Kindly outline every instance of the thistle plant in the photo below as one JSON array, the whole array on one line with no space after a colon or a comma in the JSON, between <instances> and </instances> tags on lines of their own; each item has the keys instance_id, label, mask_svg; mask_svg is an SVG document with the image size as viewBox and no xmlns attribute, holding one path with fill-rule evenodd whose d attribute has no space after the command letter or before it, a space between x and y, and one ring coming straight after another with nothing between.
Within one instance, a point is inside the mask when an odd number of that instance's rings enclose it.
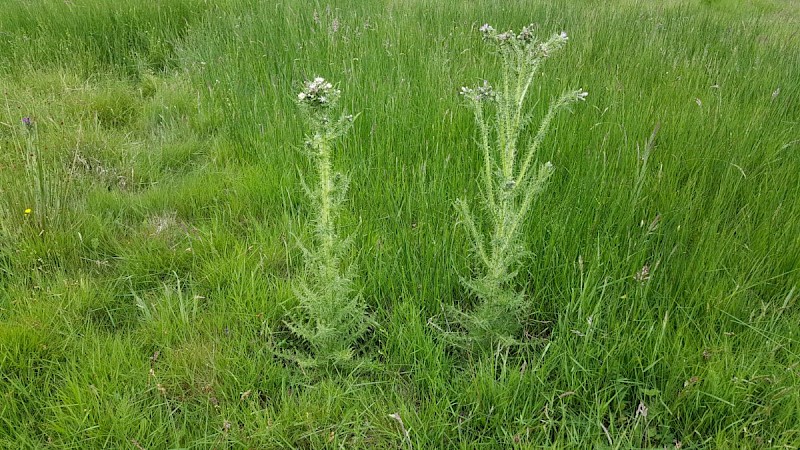
<instances>
[{"instance_id":1,"label":"thistle plant","mask_svg":"<svg viewBox=\"0 0 800 450\"><path fill-rule=\"evenodd\" d=\"M500 56L501 77L498 87L493 87L486 81L474 88L464 87L460 91L473 108L478 131L478 142L483 153L480 206L484 214L479 217L474 214L466 200L458 199L455 203L460 222L465 226L479 270L477 275L461 281L479 300L474 309L468 312L453 309L456 321L466 330L466 341L482 348L518 343L523 317L530 309L524 293L515 283L521 262L529 255L521 232L533 203L555 170L551 162L539 163L536 156L557 113L589 95L581 89L566 92L552 102L537 128L530 132L534 118L525 108L529 91L542 63L567 43L568 38L564 31L540 42L534 37L533 24L516 33L509 31L499 33L487 23L480 28L484 41Z\"/></svg>"},{"instance_id":2,"label":"thistle plant","mask_svg":"<svg viewBox=\"0 0 800 450\"><path fill-rule=\"evenodd\" d=\"M337 232L335 223L348 187L348 177L334 170L331 153L335 141L349 131L354 119L352 115L343 114L333 118L341 92L323 78L316 78L306 83L296 99L310 130L304 151L315 169L315 183L311 186L303 179L303 187L313 206L313 245L307 246L300 244L305 260L305 274L293 289L299 303L291 313L286 326L307 344L306 351L291 352L291 358L304 367L341 367L353 361L353 346L367 329L369 321L360 294L354 292L353 281L356 271L355 265L344 261L352 238L341 238Z\"/></svg>"}]
</instances>

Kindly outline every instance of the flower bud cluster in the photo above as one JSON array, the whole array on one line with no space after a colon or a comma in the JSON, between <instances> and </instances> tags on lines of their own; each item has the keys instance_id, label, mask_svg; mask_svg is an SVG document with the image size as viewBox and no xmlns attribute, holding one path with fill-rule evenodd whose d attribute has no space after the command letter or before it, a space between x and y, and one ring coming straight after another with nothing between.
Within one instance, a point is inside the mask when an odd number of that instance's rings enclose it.
<instances>
[{"instance_id":1,"label":"flower bud cluster","mask_svg":"<svg viewBox=\"0 0 800 450\"><path fill-rule=\"evenodd\" d=\"M534 31L537 25L533 24L530 24L522 28L522 29L519 33L515 33L512 29L498 34L493 27L487 23L481 26L479 30L483 35L484 39L489 39L494 40L500 44L518 42L525 44L531 43L535 41ZM566 33L561 32L565 39L566 41Z\"/></svg>"},{"instance_id":2,"label":"flower bud cluster","mask_svg":"<svg viewBox=\"0 0 800 450\"><path fill-rule=\"evenodd\" d=\"M522 51L526 53L534 60L548 57L554 51L559 49L565 45L569 38L565 31L555 34L548 39L543 41L538 41L533 31L537 28L535 24L530 24L522 28L518 34L511 30L499 33L488 23L481 26L479 30L482 34L484 40L491 42L498 46L501 53L518 51Z\"/></svg>"},{"instance_id":3,"label":"flower bud cluster","mask_svg":"<svg viewBox=\"0 0 800 450\"><path fill-rule=\"evenodd\" d=\"M492 100L495 98L495 92L491 85L489 84L487 80L484 80L482 85L477 86L476 88L462 87L460 93L462 95L473 100L479 101Z\"/></svg>"},{"instance_id":4,"label":"flower bud cluster","mask_svg":"<svg viewBox=\"0 0 800 450\"><path fill-rule=\"evenodd\" d=\"M510 30L505 32L497 34L494 38L500 43L504 43L509 42L514 40L516 36L514 34L512 30Z\"/></svg>"},{"instance_id":5,"label":"flower bud cluster","mask_svg":"<svg viewBox=\"0 0 800 450\"><path fill-rule=\"evenodd\" d=\"M298 95L298 101L307 105L323 107L328 106L338 98L340 91L334 88L332 84L321 77L316 77L313 81L308 81L304 84L304 88Z\"/></svg>"},{"instance_id":6,"label":"flower bud cluster","mask_svg":"<svg viewBox=\"0 0 800 450\"><path fill-rule=\"evenodd\" d=\"M534 27L533 23L528 26L523 27L519 34L517 35L517 39L523 42L531 42L534 38L533 31Z\"/></svg>"},{"instance_id":7,"label":"flower bud cluster","mask_svg":"<svg viewBox=\"0 0 800 450\"><path fill-rule=\"evenodd\" d=\"M587 96L589 95L588 92L582 89L577 90L573 91L566 94L565 97L566 102L570 103L580 101L585 101Z\"/></svg>"},{"instance_id":8,"label":"flower bud cluster","mask_svg":"<svg viewBox=\"0 0 800 450\"><path fill-rule=\"evenodd\" d=\"M567 42L569 38L568 37L567 32L563 31L558 34L554 35L548 40L543 42L538 45L538 49L540 57L549 57L550 53L563 47Z\"/></svg>"},{"instance_id":9,"label":"flower bud cluster","mask_svg":"<svg viewBox=\"0 0 800 450\"><path fill-rule=\"evenodd\" d=\"M588 92L582 89L577 89L579 90L569 91L563 94L556 102L554 106L557 108L566 107L577 102L585 101L589 94Z\"/></svg>"}]
</instances>

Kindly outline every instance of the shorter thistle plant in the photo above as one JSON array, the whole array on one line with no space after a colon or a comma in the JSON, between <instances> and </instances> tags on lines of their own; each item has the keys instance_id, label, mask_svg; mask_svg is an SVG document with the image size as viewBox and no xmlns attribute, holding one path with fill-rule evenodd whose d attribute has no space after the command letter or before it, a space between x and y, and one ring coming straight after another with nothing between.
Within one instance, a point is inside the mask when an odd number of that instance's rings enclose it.
<instances>
[{"instance_id":1,"label":"shorter thistle plant","mask_svg":"<svg viewBox=\"0 0 800 450\"><path fill-rule=\"evenodd\" d=\"M541 42L534 37L534 25L524 27L518 34L510 30L500 33L487 24L479 28L484 40L501 58L501 78L499 87L494 88L487 81L475 88L463 87L460 93L468 100L474 111L483 157L481 180L481 206L488 222L484 228L463 198L454 202L461 222L465 227L481 274L461 281L477 298L478 302L473 310L466 312L452 308L453 318L467 333L454 335L470 344L485 348L517 344L524 316L531 310L523 292L514 283L522 261L528 254L522 234L522 228L535 199L545 186L554 169L550 161L539 164L535 157L550 128L552 120L558 112L585 98L589 94L582 90L568 91L552 102L535 132L527 133L533 121L531 114L525 112L525 102L534 78L542 62L564 46L569 39L564 31ZM494 119L488 119L487 108L494 108Z\"/></svg>"},{"instance_id":2,"label":"shorter thistle plant","mask_svg":"<svg viewBox=\"0 0 800 450\"><path fill-rule=\"evenodd\" d=\"M316 183L311 187L303 180L303 187L312 204L314 213L313 246L300 245L305 257L305 274L293 289L300 304L290 313L287 325L292 332L306 343L309 351L295 351L287 355L302 367L340 368L353 362L355 345L368 329L370 320L366 313L360 294L354 292L353 281L356 274L356 265L344 263L344 257L351 244L352 238L343 239L337 234L335 222L347 191L349 180L345 175L334 171L331 154L334 142L349 131L355 118L351 115L342 114L337 118L333 117L341 92L329 82L319 77L305 83L296 100L310 129L306 144L306 154L316 170Z\"/></svg>"}]
</instances>

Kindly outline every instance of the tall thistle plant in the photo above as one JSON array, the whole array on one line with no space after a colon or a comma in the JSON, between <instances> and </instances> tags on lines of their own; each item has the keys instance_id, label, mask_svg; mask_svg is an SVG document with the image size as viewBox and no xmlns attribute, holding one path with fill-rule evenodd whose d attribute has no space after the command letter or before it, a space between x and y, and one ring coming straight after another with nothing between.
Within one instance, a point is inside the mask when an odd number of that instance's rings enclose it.
<instances>
[{"instance_id":1,"label":"tall thistle plant","mask_svg":"<svg viewBox=\"0 0 800 450\"><path fill-rule=\"evenodd\" d=\"M293 290L300 304L290 314L287 325L291 331L305 342L303 350L291 352L290 356L303 367L341 368L353 362L355 344L367 330L369 321L359 294L354 292L353 281L356 271L355 266L344 261L351 239L343 239L337 233L335 224L348 187L348 177L334 170L331 155L334 142L350 130L354 119L352 115L342 114L335 118L340 91L322 77L306 83L296 99L310 130L305 146L306 154L315 169L315 183L309 184L303 179L303 187L312 204L314 213L313 244L309 246L301 245L305 259L305 273Z\"/></svg>"},{"instance_id":2,"label":"tall thistle plant","mask_svg":"<svg viewBox=\"0 0 800 450\"><path fill-rule=\"evenodd\" d=\"M455 319L467 332L458 336L473 345L490 348L518 343L523 316L531 310L523 292L515 282L521 262L528 254L522 234L522 229L533 202L544 187L555 169L550 162L538 163L537 154L556 114L589 95L583 90L568 91L552 102L537 128L532 130L533 117L526 109L526 102L532 83L542 63L568 42L566 33L557 34L544 41L537 40L533 33L533 25L524 28L517 34L512 31L499 33L487 23L480 28L484 40L501 59L501 78L498 87L492 87L487 81L475 88L464 87L461 91L474 110L479 142L483 155L480 207L484 221L472 212L466 200L458 199L455 204L461 223L465 226L479 269L476 276L462 281L479 301L471 311L453 310Z\"/></svg>"}]
</instances>

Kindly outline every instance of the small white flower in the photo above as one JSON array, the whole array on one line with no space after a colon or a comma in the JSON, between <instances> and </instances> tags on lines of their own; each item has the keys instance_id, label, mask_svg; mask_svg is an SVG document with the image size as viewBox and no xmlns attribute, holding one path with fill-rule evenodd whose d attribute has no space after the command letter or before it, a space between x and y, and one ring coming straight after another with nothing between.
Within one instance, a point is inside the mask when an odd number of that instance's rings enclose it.
<instances>
[{"instance_id":1,"label":"small white flower","mask_svg":"<svg viewBox=\"0 0 800 450\"><path fill-rule=\"evenodd\" d=\"M490 25L487 23L486 23L479 28L479 31L483 33L488 33L494 31L494 28Z\"/></svg>"},{"instance_id":2,"label":"small white flower","mask_svg":"<svg viewBox=\"0 0 800 450\"><path fill-rule=\"evenodd\" d=\"M588 92L586 91L580 90L577 94L577 99L580 101L585 101L586 97L588 96Z\"/></svg>"},{"instance_id":3,"label":"small white flower","mask_svg":"<svg viewBox=\"0 0 800 450\"><path fill-rule=\"evenodd\" d=\"M567 39L568 41L568 36L566 32L564 31L562 31L559 36L562 39L566 41Z\"/></svg>"},{"instance_id":4,"label":"small white flower","mask_svg":"<svg viewBox=\"0 0 800 450\"><path fill-rule=\"evenodd\" d=\"M306 93L304 92L300 92L298 95L298 99L302 101L303 100L307 97Z\"/></svg>"}]
</instances>

